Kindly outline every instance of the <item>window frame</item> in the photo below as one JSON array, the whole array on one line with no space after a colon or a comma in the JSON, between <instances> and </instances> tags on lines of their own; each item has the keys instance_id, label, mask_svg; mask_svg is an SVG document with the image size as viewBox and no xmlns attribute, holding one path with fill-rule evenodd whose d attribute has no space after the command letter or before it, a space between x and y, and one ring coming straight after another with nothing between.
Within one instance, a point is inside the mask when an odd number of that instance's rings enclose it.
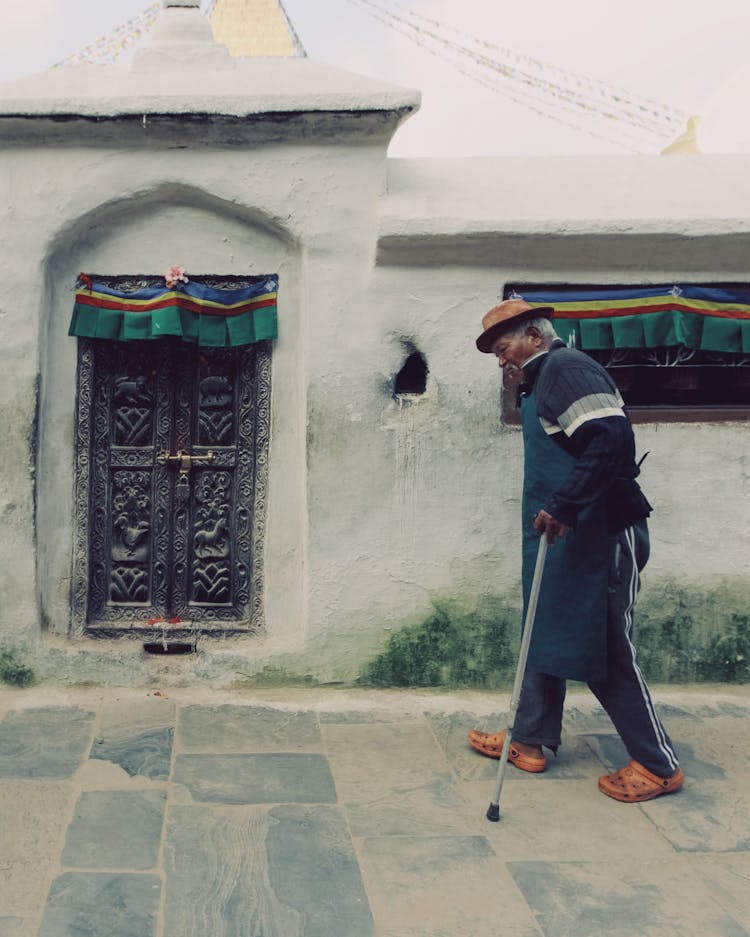
<instances>
[{"instance_id":1,"label":"window frame","mask_svg":"<svg viewBox=\"0 0 750 937\"><path fill-rule=\"evenodd\" d=\"M737 404L698 403L679 404L662 402L630 404L626 404L626 411L632 422L637 424L656 423L740 422L750 420L750 402ZM638 290L639 284L591 284L571 283L559 284L519 282L506 284L503 290L503 299L522 298L525 291L572 293L582 290L612 290L617 289ZM503 370L501 419L505 425L520 425L520 412L516 404L517 388L521 378L520 373ZM673 371L681 367L680 362L662 365L651 365L634 362L609 366L600 360L602 356L583 349L579 349L601 363L616 383L627 402L627 391L623 391L617 379L617 372L620 367L652 368L656 371L661 369ZM702 282L694 284L709 288L732 289L750 289L750 283ZM726 367L750 368L750 353L746 363L727 364ZM709 365L721 368L721 361ZM658 284L648 284L648 289ZM673 346L680 349L687 346ZM690 366L686 359L684 366Z\"/></svg>"}]
</instances>

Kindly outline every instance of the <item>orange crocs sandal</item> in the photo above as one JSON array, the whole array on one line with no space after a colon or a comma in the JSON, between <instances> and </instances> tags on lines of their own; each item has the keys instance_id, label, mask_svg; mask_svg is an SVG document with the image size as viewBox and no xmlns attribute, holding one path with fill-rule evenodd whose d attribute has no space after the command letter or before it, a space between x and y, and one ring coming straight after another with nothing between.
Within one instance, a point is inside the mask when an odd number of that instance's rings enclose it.
<instances>
[{"instance_id":1,"label":"orange crocs sandal","mask_svg":"<svg viewBox=\"0 0 750 937\"><path fill-rule=\"evenodd\" d=\"M600 777L598 783L599 789L608 796L622 802L641 802L678 791L684 784L684 775L681 768L670 778L662 778L652 773L635 760L631 760L628 765L616 772Z\"/></svg>"},{"instance_id":2,"label":"orange crocs sandal","mask_svg":"<svg viewBox=\"0 0 750 937\"><path fill-rule=\"evenodd\" d=\"M505 731L492 734L471 730L468 734L469 744L476 750L487 757L500 759L505 737ZM517 767L522 770L533 773L539 773L545 770L547 762L545 755L535 756L522 753L511 742L508 753L508 760Z\"/></svg>"}]
</instances>

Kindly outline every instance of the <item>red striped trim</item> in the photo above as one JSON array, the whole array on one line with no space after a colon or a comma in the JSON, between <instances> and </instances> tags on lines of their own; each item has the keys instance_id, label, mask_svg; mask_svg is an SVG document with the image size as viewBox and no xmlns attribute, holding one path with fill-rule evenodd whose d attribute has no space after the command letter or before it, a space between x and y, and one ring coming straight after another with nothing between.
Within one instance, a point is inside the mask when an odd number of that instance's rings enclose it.
<instances>
[{"instance_id":1,"label":"red striped trim","mask_svg":"<svg viewBox=\"0 0 750 937\"><path fill-rule=\"evenodd\" d=\"M708 309L697 309L690 306L672 302L648 306L640 306L633 308L624 308L620 307L608 309L586 310L561 310L555 309L554 319L584 319L611 318L644 314L655 312L676 311L711 317L738 320L750 320L750 313L738 310L725 310L716 308Z\"/></svg>"},{"instance_id":2,"label":"red striped trim","mask_svg":"<svg viewBox=\"0 0 750 937\"><path fill-rule=\"evenodd\" d=\"M163 308L176 307L201 315L213 315L227 317L233 317L259 308L276 306L276 298L246 302L238 307L226 310L215 307L208 308L187 296L183 296L151 301L145 305L141 303L136 306L126 301L101 299L79 293L76 297L76 304L97 308L138 313L149 312Z\"/></svg>"}]
</instances>

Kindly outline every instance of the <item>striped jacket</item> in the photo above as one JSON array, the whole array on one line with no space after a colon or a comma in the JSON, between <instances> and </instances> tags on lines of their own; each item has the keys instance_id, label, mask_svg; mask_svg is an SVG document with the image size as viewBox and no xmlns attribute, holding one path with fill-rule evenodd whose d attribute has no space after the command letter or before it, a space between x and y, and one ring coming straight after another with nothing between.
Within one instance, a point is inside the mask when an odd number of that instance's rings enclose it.
<instances>
[{"instance_id":1,"label":"striped jacket","mask_svg":"<svg viewBox=\"0 0 750 937\"><path fill-rule=\"evenodd\" d=\"M582 352L568 348L557 339L547 352L534 358L523 367L524 381L518 392L522 395L534 390L537 410L543 428L550 438L573 456L576 461L563 486L553 494L544 509L562 523L575 528L579 511L602 498L607 508L609 531L614 533L647 516L651 508L635 480L640 471L635 459L635 443L632 426L624 408L624 402L613 380L603 367Z\"/></svg>"}]
</instances>

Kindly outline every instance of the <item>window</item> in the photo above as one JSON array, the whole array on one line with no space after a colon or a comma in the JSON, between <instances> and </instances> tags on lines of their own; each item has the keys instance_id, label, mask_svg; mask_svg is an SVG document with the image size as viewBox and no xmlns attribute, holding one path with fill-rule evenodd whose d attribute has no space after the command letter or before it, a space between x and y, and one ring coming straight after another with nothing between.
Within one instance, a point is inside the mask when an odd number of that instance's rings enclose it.
<instances>
[{"instance_id":1,"label":"window","mask_svg":"<svg viewBox=\"0 0 750 937\"><path fill-rule=\"evenodd\" d=\"M577 347L601 363L617 383L633 422L678 421L724 421L750 418L750 284L672 284L642 286L617 286L508 284L503 298L520 297L535 305L555 306L554 326L560 336L570 347ZM506 422L519 423L515 404L517 377L505 375L503 417Z\"/></svg>"}]
</instances>

